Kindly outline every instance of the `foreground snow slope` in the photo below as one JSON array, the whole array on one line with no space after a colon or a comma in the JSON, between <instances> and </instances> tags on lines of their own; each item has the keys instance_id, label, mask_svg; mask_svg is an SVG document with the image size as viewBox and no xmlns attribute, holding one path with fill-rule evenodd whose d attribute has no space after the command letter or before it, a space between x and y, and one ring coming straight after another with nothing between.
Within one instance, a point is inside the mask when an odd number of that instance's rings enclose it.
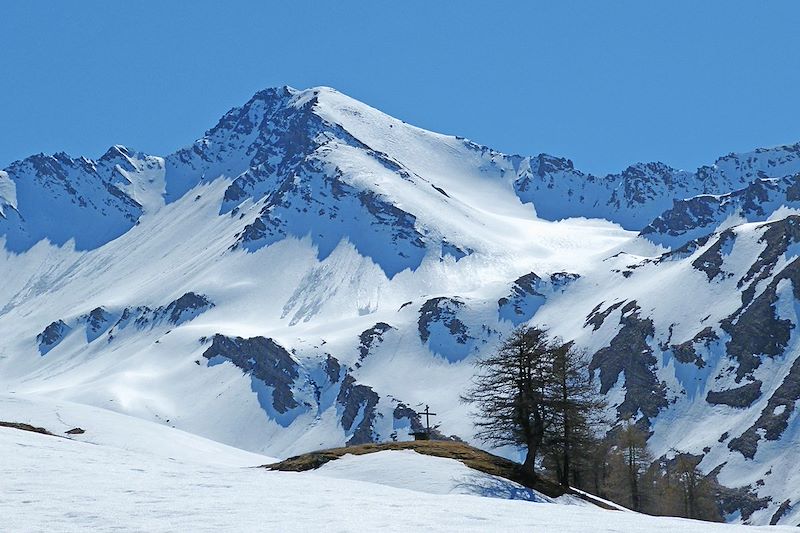
<instances>
[{"instance_id":1,"label":"foreground snow slope","mask_svg":"<svg viewBox=\"0 0 800 533\"><path fill-rule=\"evenodd\" d=\"M328 462L312 472L315 474L338 479L348 479L371 482L398 488L404 488L424 493L439 494L476 494L489 497L555 503L555 500L507 479L477 471L454 459L424 455L411 450L386 450L362 455L347 454L336 460Z\"/></svg>"},{"instance_id":2,"label":"foreground snow slope","mask_svg":"<svg viewBox=\"0 0 800 533\"><path fill-rule=\"evenodd\" d=\"M637 514L555 504L513 500L506 501L462 494L438 494L307 473L287 473L181 461L141 452L47 436L0 427L0 456L15 458L0 464L0 514L3 530L20 532L47 531L345 531L381 530L386 531L485 531L638 532L755 532L761 529L676 519L655 518ZM770 528L763 531L781 531L789 528Z\"/></svg>"},{"instance_id":3,"label":"foreground snow slope","mask_svg":"<svg viewBox=\"0 0 800 533\"><path fill-rule=\"evenodd\" d=\"M142 453L164 459L192 463L238 467L262 465L273 462L274 458L242 450L161 424L99 408L65 401L55 401L38 397L11 394L0 396L0 421L22 423L46 429L56 435L65 436L66 432L77 428L82 429L84 433L68 435L73 440L129 452Z\"/></svg>"}]
</instances>

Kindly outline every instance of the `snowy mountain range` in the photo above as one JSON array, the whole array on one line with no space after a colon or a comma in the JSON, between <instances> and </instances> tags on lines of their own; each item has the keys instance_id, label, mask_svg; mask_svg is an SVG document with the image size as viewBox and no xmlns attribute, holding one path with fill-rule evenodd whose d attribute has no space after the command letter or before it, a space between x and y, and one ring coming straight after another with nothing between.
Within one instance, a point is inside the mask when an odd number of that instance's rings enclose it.
<instances>
[{"instance_id":1,"label":"snowy mountain range","mask_svg":"<svg viewBox=\"0 0 800 533\"><path fill-rule=\"evenodd\" d=\"M460 397L475 372L473 362L518 324L539 324L586 349L613 417L638 417L652 429L649 445L657 456L684 452L703 457L699 467L730 489L727 520L757 524L800 524L800 470L789 451L800 443L796 404L800 394L800 352L796 331L800 294L800 144L725 156L690 173L659 163L634 164L618 174L593 177L562 157L506 155L467 140L418 129L326 87L300 91L286 87L265 90L231 111L192 145L165 156L147 155L116 145L97 160L39 153L0 171L0 391L100 407L173 427L249 451L284 456L337 445L408 438L420 426L419 407L428 403L438 414L439 432L472 441L473 427Z\"/></svg>"}]
</instances>

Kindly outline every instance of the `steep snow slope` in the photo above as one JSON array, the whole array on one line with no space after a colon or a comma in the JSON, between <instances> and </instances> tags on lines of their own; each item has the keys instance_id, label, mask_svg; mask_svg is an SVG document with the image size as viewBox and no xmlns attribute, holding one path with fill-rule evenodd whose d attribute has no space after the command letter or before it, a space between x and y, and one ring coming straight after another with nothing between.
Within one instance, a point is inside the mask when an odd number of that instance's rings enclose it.
<instances>
[{"instance_id":1,"label":"steep snow slope","mask_svg":"<svg viewBox=\"0 0 800 533\"><path fill-rule=\"evenodd\" d=\"M800 511L790 504L800 499L796 461L791 453L799 440L796 403L800 396L800 366L796 332L798 323L800 216L783 213L774 221L738 225L653 259L621 255L608 262L607 273L580 280L557 302L545 304L534 320L552 326L553 332L573 338L592 354L592 367L597 371L602 391L610 397L615 417L640 416L654 431L649 443L656 456L686 452L702 458L700 467L728 487L739 489L729 495L731 501L748 502L744 509L731 504L729 517L767 524L786 501L782 523L797 524Z\"/></svg>"},{"instance_id":2,"label":"steep snow slope","mask_svg":"<svg viewBox=\"0 0 800 533\"><path fill-rule=\"evenodd\" d=\"M0 349L0 380L6 389L48 395L108 407L151 419L170 419L178 427L250 449L283 455L350 441L360 427L359 440L371 440L373 431L383 437L412 423L399 405L428 401L463 414L457 395L473 372L469 357L497 340L499 333L512 325L499 320L497 300L509 293L513 280L533 267L542 272L586 268L593 256L630 239L630 235L604 223L548 223L526 220L539 236L538 242L518 245L504 256L473 255L459 261L429 256L415 272L405 271L391 278L345 240L322 262L309 239L288 239L257 251L229 250L245 220L217 215L226 179L202 185L141 222L128 233L97 250L81 253L40 243L24 255L5 254L2 271L12 273L0 290L4 301L0 329L6 341ZM209 302L177 322L170 317L181 298L191 292ZM463 415L452 416L453 432L469 435L470 425ZM461 340L449 337L450 327L468 321L472 324ZM275 375L266 369L276 357L283 357L286 375ZM218 334L233 339L243 337L235 351L250 354L238 359ZM283 384L292 398L277 405L272 389ZM559 291L559 279L540 282L542 294ZM281 347L271 352L266 344L252 340L261 336L275 339ZM389 325L384 331L364 334L380 322ZM441 390L434 383L453 382L453 388ZM454 295L430 304L434 295Z\"/></svg>"},{"instance_id":3,"label":"steep snow slope","mask_svg":"<svg viewBox=\"0 0 800 533\"><path fill-rule=\"evenodd\" d=\"M119 236L132 227L142 212L142 205L122 191L113 180L113 173L110 168L85 158L72 158L62 152L51 156L41 154L13 163L0 177L0 232L6 236L5 248L20 253L44 238L60 246L73 239L75 247L82 249L94 248Z\"/></svg>"},{"instance_id":4,"label":"steep snow slope","mask_svg":"<svg viewBox=\"0 0 800 533\"><path fill-rule=\"evenodd\" d=\"M721 200L713 215L684 224L676 241L653 239L661 243L681 242L724 221L766 219L790 195L787 175L799 170L797 145L726 157L691 174L658 163L633 165L621 174L598 178L576 171L567 159L508 156L468 141L417 129L328 88L259 91L246 105L232 110L193 145L161 158L114 146L98 160L32 156L0 174L0 272L0 391L91 405L157 422L255 452L282 457L323 447L409 436L420 424L418 408L429 403L439 415L440 432L471 439L474 430L459 396L473 376L475 358L495 346L514 326L534 320L589 348L602 389L618 407L617 415L636 414L652 426L654 449L667 454L674 439L679 450L706 454L702 466L709 471L729 460L717 477L732 488L751 484L757 513L732 506L729 519L767 523L785 500L796 501L790 466L760 486L774 456L760 450L797 443L794 433L758 420L767 408L777 417L794 416L794 403L769 400L794 394L776 386L796 353L789 336L795 323L789 265L794 243L791 212L779 209L765 249L761 225L744 225L671 254L636 233L666 209L702 192L753 201ZM780 302L774 343L756 332L764 347L726 339L746 339L775 296ZM693 442L677 437L725 425L734 448L704 433ZM759 185L776 191L767 202L758 195L730 191ZM731 407L731 396L753 397L758 380L761 395L746 406ZM792 509L780 519L787 524L800 518ZM726 372L727 360L735 360L741 372ZM759 304L755 320L742 305ZM726 263L734 239L737 260Z\"/></svg>"},{"instance_id":5,"label":"steep snow slope","mask_svg":"<svg viewBox=\"0 0 800 533\"><path fill-rule=\"evenodd\" d=\"M565 507L557 504L493 499L472 495L423 493L413 490L306 473L296 474L168 459L147 453L85 443L0 427L0 455L14 457L15 461L0 463L0 483L4 496L0 503L4 529L20 532L51 530L69 531L296 531L407 530L465 531L556 530L567 532L604 531L652 532L681 530L703 532L744 531L743 527L664 518L586 507ZM437 475L449 475L450 461L433 459ZM374 464L376 474L380 474L380 465ZM746 528L754 533L766 529Z\"/></svg>"}]
</instances>

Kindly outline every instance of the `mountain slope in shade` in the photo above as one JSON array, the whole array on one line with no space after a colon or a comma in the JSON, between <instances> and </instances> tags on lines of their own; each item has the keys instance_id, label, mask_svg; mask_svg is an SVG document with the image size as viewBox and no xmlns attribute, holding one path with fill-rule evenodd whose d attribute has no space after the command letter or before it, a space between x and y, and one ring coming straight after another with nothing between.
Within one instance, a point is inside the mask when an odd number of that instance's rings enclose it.
<instances>
[{"instance_id":1,"label":"mountain slope in shade","mask_svg":"<svg viewBox=\"0 0 800 533\"><path fill-rule=\"evenodd\" d=\"M785 501L798 501L795 466L790 450L796 446L798 434L796 402L800 397L797 340L800 250L800 216L791 215L771 221L735 226L658 257L644 258L622 254L610 261L604 274L596 273L591 287L578 283L559 302L544 306L535 319L551 325L556 333L567 335L593 354L591 362L610 401L613 417L642 417L654 432L649 442L654 454L671 456L677 450L703 458L699 468L714 474L722 484L739 490L730 497L749 501L750 511L729 509L735 518L768 524ZM786 523L796 521L795 511L791 506L791 517Z\"/></svg>"},{"instance_id":2,"label":"mountain slope in shade","mask_svg":"<svg viewBox=\"0 0 800 533\"><path fill-rule=\"evenodd\" d=\"M730 221L729 225L742 222L764 221L780 207L800 208L800 173L779 178L758 178L744 188L720 195L701 195L679 200L674 200L673 207L661 214L642 230L641 234L651 241L672 246L679 246L684 243L712 232L726 221Z\"/></svg>"},{"instance_id":3,"label":"mountain slope in shade","mask_svg":"<svg viewBox=\"0 0 800 533\"><path fill-rule=\"evenodd\" d=\"M151 176L159 174L160 159L141 155L131 154L121 147L113 147L102 157L96 161L85 158L73 158L63 153L47 156L40 154L14 163L0 174L0 234L5 235L5 249L16 252L24 251L45 238L58 246L72 240L77 249L93 249L118 237L134 226L143 212L143 204L161 195ZM145 183L137 182L140 176L151 177Z\"/></svg>"},{"instance_id":4,"label":"mountain slope in shade","mask_svg":"<svg viewBox=\"0 0 800 533\"><path fill-rule=\"evenodd\" d=\"M418 411L427 403L438 413L441 433L472 440L473 426L459 397L474 375L474 359L494 348L515 325L542 323L587 349L600 387L611 402L615 419L633 415L654 430L650 443L659 455L683 451L704 456L701 467L731 489L729 520L768 524L782 507L781 523L800 522L793 468L779 453L796 443L794 369L796 217L792 209L794 176L800 169L797 145L726 156L694 172L678 171L660 163L635 164L621 173L600 178L577 171L568 159L506 155L463 139L420 130L326 87L299 91L286 87L258 92L246 105L232 110L194 144L164 157L140 154L117 144L98 160L40 155L15 163L0 174L0 270L0 390L96 406L161 423L255 452L285 456L315 449L409 436L421 423Z\"/></svg>"}]
</instances>

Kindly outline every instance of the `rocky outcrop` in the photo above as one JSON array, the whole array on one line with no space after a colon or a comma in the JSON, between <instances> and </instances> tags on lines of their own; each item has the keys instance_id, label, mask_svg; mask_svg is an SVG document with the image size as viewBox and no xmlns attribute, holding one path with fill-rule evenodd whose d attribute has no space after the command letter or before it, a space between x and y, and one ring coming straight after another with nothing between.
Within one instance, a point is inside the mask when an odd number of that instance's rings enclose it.
<instances>
[{"instance_id":1,"label":"rocky outcrop","mask_svg":"<svg viewBox=\"0 0 800 533\"><path fill-rule=\"evenodd\" d=\"M530 320L539 308L546 300L546 296L537 290L542 281L540 277L532 272L515 280L511 288L510 294L498 300L498 310L500 318L512 322L512 324L517 325Z\"/></svg>"},{"instance_id":2,"label":"rocky outcrop","mask_svg":"<svg viewBox=\"0 0 800 533\"><path fill-rule=\"evenodd\" d=\"M371 352L373 348L379 345L383 342L384 334L394 328L388 324L383 322L379 322L359 335L359 344L358 348L359 354L359 360L356 364L356 367L360 367L362 362Z\"/></svg>"},{"instance_id":3,"label":"rocky outcrop","mask_svg":"<svg viewBox=\"0 0 800 533\"><path fill-rule=\"evenodd\" d=\"M621 307L619 322L621 327L608 346L599 350L593 355L590 366L592 372L599 371L601 393L606 394L616 384L620 374L624 374L625 398L617 407L620 418L634 416L639 412L649 419L655 418L659 410L667 405L664 383L659 381L656 374L657 361L648 342L654 333L653 320L640 317L640 309L634 300Z\"/></svg>"},{"instance_id":4,"label":"rocky outcrop","mask_svg":"<svg viewBox=\"0 0 800 533\"><path fill-rule=\"evenodd\" d=\"M509 321L516 326L530 320L546 301L549 296L557 292L563 292L569 284L578 279L579 275L566 272L557 272L544 279L535 273L531 272L516 279L512 284L509 294L498 300L498 314L500 319Z\"/></svg>"},{"instance_id":5,"label":"rocky outcrop","mask_svg":"<svg viewBox=\"0 0 800 533\"><path fill-rule=\"evenodd\" d=\"M641 235L660 244L675 245L712 232L727 219L736 216L749 222L764 221L777 208L783 206L795 208L800 207L800 173L780 178L757 178L745 187L725 194L717 195L701 195L683 199L674 199L672 207L664 212L642 229Z\"/></svg>"},{"instance_id":6,"label":"rocky outcrop","mask_svg":"<svg viewBox=\"0 0 800 533\"><path fill-rule=\"evenodd\" d=\"M760 497L751 485L734 488L730 488L717 484L717 499L720 505L720 511L725 515L731 515L739 513L742 521L747 523L755 512L768 507L771 502L771 498L767 497ZM712 472L709 476L716 480L716 473Z\"/></svg>"},{"instance_id":7,"label":"rocky outcrop","mask_svg":"<svg viewBox=\"0 0 800 533\"><path fill-rule=\"evenodd\" d=\"M341 378L341 373L342 367L338 360L334 357L328 354L326 357L324 365L324 370L328 380L331 383L337 383Z\"/></svg>"},{"instance_id":8,"label":"rocky outcrop","mask_svg":"<svg viewBox=\"0 0 800 533\"><path fill-rule=\"evenodd\" d=\"M370 387L358 383L349 373L343 380L336 402L341 408L341 425L348 436L347 445L363 444L374 441L374 425L377 414L376 409L379 399L378 394Z\"/></svg>"},{"instance_id":9,"label":"rocky outcrop","mask_svg":"<svg viewBox=\"0 0 800 533\"><path fill-rule=\"evenodd\" d=\"M393 412L393 418L396 422L407 421L409 429L409 433L417 433L426 428L422 423L419 414L413 409L402 403L398 403Z\"/></svg>"},{"instance_id":10,"label":"rocky outcrop","mask_svg":"<svg viewBox=\"0 0 800 533\"><path fill-rule=\"evenodd\" d=\"M757 380L742 386L720 391L708 391L706 398L707 402L714 405L726 405L736 408L746 408L753 404L757 399L761 397L761 390L762 382Z\"/></svg>"},{"instance_id":11,"label":"rocky outcrop","mask_svg":"<svg viewBox=\"0 0 800 533\"><path fill-rule=\"evenodd\" d=\"M87 333L87 342L90 342L106 332L113 323L113 315L101 307L97 307L83 317L86 323Z\"/></svg>"},{"instance_id":12,"label":"rocky outcrop","mask_svg":"<svg viewBox=\"0 0 800 533\"><path fill-rule=\"evenodd\" d=\"M740 451L747 459L753 459L757 451L759 441L763 439L773 441L778 440L788 426L788 422L795 409L795 405L800 396L800 359L796 359L783 381L770 398L756 422L741 435L731 440L728 445L731 450Z\"/></svg>"},{"instance_id":13,"label":"rocky outcrop","mask_svg":"<svg viewBox=\"0 0 800 533\"><path fill-rule=\"evenodd\" d=\"M277 413L282 414L299 406L293 394L292 387L299 374L298 369L299 365L286 350L271 339L263 337L254 337L246 339L241 337L228 337L217 333L212 340L211 346L204 351L203 356L209 360L209 366L225 360L229 361L244 371L273 389L271 405Z\"/></svg>"},{"instance_id":14,"label":"rocky outcrop","mask_svg":"<svg viewBox=\"0 0 800 533\"><path fill-rule=\"evenodd\" d=\"M66 336L70 332L71 328L62 320L58 320L48 325L37 337L39 352L41 355L45 355L61 342Z\"/></svg>"},{"instance_id":15,"label":"rocky outcrop","mask_svg":"<svg viewBox=\"0 0 800 533\"><path fill-rule=\"evenodd\" d=\"M706 250L696 259L691 263L694 268L703 272L707 275L709 281L713 280L722 273L722 267L725 256L729 254L737 235L729 229L722 232L710 247Z\"/></svg>"},{"instance_id":16,"label":"rocky outcrop","mask_svg":"<svg viewBox=\"0 0 800 533\"><path fill-rule=\"evenodd\" d=\"M325 259L343 239L348 239L362 255L372 258L390 278L406 268L416 269L420 264L431 242L417 227L416 217L402 209L383 196L371 191L359 189L344 181L340 173L326 171L320 162L312 159L301 166L269 193L258 218L246 227L237 237L237 244L251 251L267 246L288 236L302 237L311 234L320 259Z\"/></svg>"},{"instance_id":17,"label":"rocky outcrop","mask_svg":"<svg viewBox=\"0 0 800 533\"><path fill-rule=\"evenodd\" d=\"M605 302L598 303L593 309L586 318L584 325L584 327L591 325L596 332L604 323L606 318L614 311L624 304L624 300L616 302L608 306L604 309L602 307Z\"/></svg>"},{"instance_id":18,"label":"rocky outcrop","mask_svg":"<svg viewBox=\"0 0 800 533\"><path fill-rule=\"evenodd\" d=\"M460 317L460 312L465 308L465 302L458 298L438 297L427 300L421 307L417 324L419 335L422 342L427 344L432 352L441 355L451 361L461 360L468 355L475 343L476 339L466 324Z\"/></svg>"},{"instance_id":19,"label":"rocky outcrop","mask_svg":"<svg viewBox=\"0 0 800 533\"><path fill-rule=\"evenodd\" d=\"M111 169L96 161L81 157L73 158L62 152L52 155L38 154L11 164L3 173L3 179L12 183L15 192L13 202L0 200L0 204L6 205L0 217L0 235L6 238L5 247L14 252L22 252L44 239L60 246L73 239L77 249L83 250L96 248L120 236L134 226L143 212L142 206L118 187Z\"/></svg>"},{"instance_id":20,"label":"rocky outcrop","mask_svg":"<svg viewBox=\"0 0 800 533\"><path fill-rule=\"evenodd\" d=\"M782 204L791 205L797 201L798 188L793 181L800 168L800 144L790 145L721 157L713 165L703 166L692 172L677 170L659 162L633 164L617 175L596 176L576 170L570 160L544 154L512 161L518 173L513 187L522 201L534 203L538 216L550 220L579 216L606 218L621 224L625 228L642 231L642 235L661 244L676 246L711 232L731 214L741 212L750 221L762 220Z\"/></svg>"},{"instance_id":21,"label":"rocky outcrop","mask_svg":"<svg viewBox=\"0 0 800 533\"><path fill-rule=\"evenodd\" d=\"M739 360L736 375L737 382L760 366L762 356L774 357L783 353L789 341L791 332L796 326L788 319L777 316L775 306L778 300L778 285L784 280L790 280L795 298L800 298L800 260L796 259L770 281L762 293L743 309L722 321L722 327L731 337L726 345L727 353ZM743 293L743 300L748 296Z\"/></svg>"},{"instance_id":22,"label":"rocky outcrop","mask_svg":"<svg viewBox=\"0 0 800 533\"><path fill-rule=\"evenodd\" d=\"M204 312L214 307L213 303L205 296L190 291L166 305L153 309L147 306L125 307L109 331L108 336L110 341L123 330L132 325L139 329L152 328L159 326L179 326L192 320Z\"/></svg>"},{"instance_id":23,"label":"rocky outcrop","mask_svg":"<svg viewBox=\"0 0 800 533\"><path fill-rule=\"evenodd\" d=\"M783 501L773 515L770 520L769 525L777 525L782 518L788 513L792 510L791 500L787 499L788 500Z\"/></svg>"},{"instance_id":24,"label":"rocky outcrop","mask_svg":"<svg viewBox=\"0 0 800 533\"><path fill-rule=\"evenodd\" d=\"M718 336L711 327L706 327L691 339L683 343L673 345L669 346L675 359L682 363L687 364L692 363L696 365L698 369L704 368L706 364L702 357L697 352L696 345L701 344L708 348L714 341L718 340Z\"/></svg>"},{"instance_id":25,"label":"rocky outcrop","mask_svg":"<svg viewBox=\"0 0 800 533\"><path fill-rule=\"evenodd\" d=\"M174 325L179 325L195 318L200 314L214 307L214 304L205 296L197 294L193 292L188 292L168 305L162 310L158 309L156 314L167 317L168 322Z\"/></svg>"}]
</instances>

